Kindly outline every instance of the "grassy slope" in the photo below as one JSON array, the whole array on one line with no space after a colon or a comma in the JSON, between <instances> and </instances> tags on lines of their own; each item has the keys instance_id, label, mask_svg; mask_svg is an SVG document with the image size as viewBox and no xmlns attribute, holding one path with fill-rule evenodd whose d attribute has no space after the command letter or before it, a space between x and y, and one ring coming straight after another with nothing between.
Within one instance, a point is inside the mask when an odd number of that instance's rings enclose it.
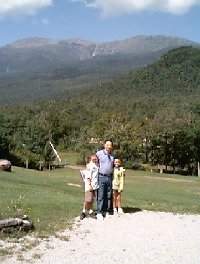
<instances>
[{"instance_id":1,"label":"grassy slope","mask_svg":"<svg viewBox=\"0 0 200 264\"><path fill-rule=\"evenodd\" d=\"M34 223L39 236L47 235L57 230L64 229L73 222L73 218L79 215L82 207L83 197L83 187L77 187L69 184L75 184L82 185L79 173L79 170L68 169L59 169L41 172L14 167L11 173L0 171L0 209L0 219L27 214ZM123 194L123 207L128 213L139 209L143 210L168 211L176 213L200 213L200 195L199 191L200 185L200 179L193 177L183 177L161 174L132 171L127 171L126 176L126 183L125 190Z\"/></svg>"},{"instance_id":2,"label":"grassy slope","mask_svg":"<svg viewBox=\"0 0 200 264\"><path fill-rule=\"evenodd\" d=\"M171 212L176 213L200 213L200 208L199 204L200 200L200 195L199 191L200 183L200 179L192 177L186 177L176 176L168 174L161 174L144 172L128 171L126 179L126 188L124 194L124 206L150 210Z\"/></svg>"},{"instance_id":3,"label":"grassy slope","mask_svg":"<svg viewBox=\"0 0 200 264\"><path fill-rule=\"evenodd\" d=\"M73 218L80 213L83 194L82 193L82 188L78 188L73 186L69 186L68 183L81 184L77 171L66 169L60 169L52 171L48 171L40 172L32 170L26 170L21 168L13 167L12 173L0 172L0 189L2 190L0 196L0 205L1 209L0 218L5 218L27 214L33 222L40 234L44 234L65 227L70 224Z\"/></svg>"}]
</instances>

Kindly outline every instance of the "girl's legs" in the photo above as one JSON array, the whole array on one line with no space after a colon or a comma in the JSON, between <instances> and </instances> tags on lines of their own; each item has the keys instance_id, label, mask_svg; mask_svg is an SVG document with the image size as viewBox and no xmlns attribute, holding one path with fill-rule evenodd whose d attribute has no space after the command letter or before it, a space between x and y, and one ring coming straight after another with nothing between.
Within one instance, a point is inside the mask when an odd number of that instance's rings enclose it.
<instances>
[{"instance_id":1,"label":"girl's legs","mask_svg":"<svg viewBox=\"0 0 200 264\"><path fill-rule=\"evenodd\" d=\"M121 192L117 192L117 202L118 212L119 214L123 214L124 213L122 207L121 208L122 200L122 193Z\"/></svg>"},{"instance_id":2,"label":"girl's legs","mask_svg":"<svg viewBox=\"0 0 200 264\"><path fill-rule=\"evenodd\" d=\"M115 216L117 213L117 192L118 194L117 190L113 190L113 212Z\"/></svg>"},{"instance_id":3,"label":"girl's legs","mask_svg":"<svg viewBox=\"0 0 200 264\"><path fill-rule=\"evenodd\" d=\"M121 192L117 192L117 207L120 208L121 208Z\"/></svg>"}]
</instances>

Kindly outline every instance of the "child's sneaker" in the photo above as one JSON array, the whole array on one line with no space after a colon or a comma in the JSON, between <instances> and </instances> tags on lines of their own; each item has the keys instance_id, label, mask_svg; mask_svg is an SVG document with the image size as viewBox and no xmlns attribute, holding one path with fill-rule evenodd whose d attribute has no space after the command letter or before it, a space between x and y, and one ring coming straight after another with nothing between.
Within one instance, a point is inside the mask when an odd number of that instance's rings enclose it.
<instances>
[{"instance_id":1,"label":"child's sneaker","mask_svg":"<svg viewBox=\"0 0 200 264\"><path fill-rule=\"evenodd\" d=\"M91 212L90 214L89 212L89 217L92 218L97 219L97 217L95 213L96 212Z\"/></svg>"},{"instance_id":2,"label":"child's sneaker","mask_svg":"<svg viewBox=\"0 0 200 264\"><path fill-rule=\"evenodd\" d=\"M114 208L113 210L113 214L116 215L118 215L117 208Z\"/></svg>"},{"instance_id":3,"label":"child's sneaker","mask_svg":"<svg viewBox=\"0 0 200 264\"><path fill-rule=\"evenodd\" d=\"M124 212L122 208L118 208L118 214L124 214Z\"/></svg>"},{"instance_id":4,"label":"child's sneaker","mask_svg":"<svg viewBox=\"0 0 200 264\"><path fill-rule=\"evenodd\" d=\"M81 220L83 220L86 216L87 215L83 212L81 212L80 219Z\"/></svg>"}]
</instances>

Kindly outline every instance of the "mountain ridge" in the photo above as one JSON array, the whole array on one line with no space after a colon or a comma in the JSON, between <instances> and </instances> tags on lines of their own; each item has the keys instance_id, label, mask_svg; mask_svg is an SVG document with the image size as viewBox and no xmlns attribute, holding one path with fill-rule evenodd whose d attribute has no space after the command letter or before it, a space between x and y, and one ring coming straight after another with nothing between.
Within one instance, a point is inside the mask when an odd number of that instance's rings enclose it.
<instances>
[{"instance_id":1,"label":"mountain ridge","mask_svg":"<svg viewBox=\"0 0 200 264\"><path fill-rule=\"evenodd\" d=\"M160 35L152 36L146 36L143 35L129 38L122 40L98 43L80 39L58 40L51 39L45 38L28 38L17 41L0 48L0 61L2 65L1 57L4 57L5 62L11 53L18 59L17 55L23 56L24 60L28 61L31 56L37 56L37 54L42 53L42 55L47 54L46 57L51 57L55 60L55 56L65 58L66 62L68 59L70 62L76 60L85 60L93 58L97 56L111 55L122 54L127 54L131 53L133 55L143 54L147 54L151 52L156 52L162 50L169 49L187 45L196 46L200 45L200 44L186 39L177 37ZM20 64L20 58L19 61Z\"/></svg>"},{"instance_id":2,"label":"mountain ridge","mask_svg":"<svg viewBox=\"0 0 200 264\"><path fill-rule=\"evenodd\" d=\"M161 35L139 35L119 40L105 41L94 41L83 39L76 38L68 39L55 39L39 37L32 37L20 39L13 42L0 47L1 48L5 47L6 46L12 47L13 46L22 44L24 47L27 43L30 47L31 43L32 45L36 44L37 45L54 44L66 42L66 43L83 44L89 44L87 45L93 44L97 45L108 44L120 43L120 42L136 40L134 41L142 41L151 39L156 38L156 39L161 38L181 41L194 43L199 44L198 42L192 41L188 39L181 37L174 36L170 35L165 35L159 34Z\"/></svg>"},{"instance_id":3,"label":"mountain ridge","mask_svg":"<svg viewBox=\"0 0 200 264\"><path fill-rule=\"evenodd\" d=\"M43 38L31 38L20 40L0 49L0 79L1 77L0 91L5 97L0 99L0 104L14 102L17 97L17 101L29 99L40 99L70 96L75 92L97 85L98 83L141 67L145 67L157 60L165 53L174 48L182 46L195 46L199 48L200 44L186 39L176 37L160 35L156 36L146 36L145 35L129 38L124 40L100 43L91 42L86 40L75 39L67 40L54 40Z\"/></svg>"}]
</instances>

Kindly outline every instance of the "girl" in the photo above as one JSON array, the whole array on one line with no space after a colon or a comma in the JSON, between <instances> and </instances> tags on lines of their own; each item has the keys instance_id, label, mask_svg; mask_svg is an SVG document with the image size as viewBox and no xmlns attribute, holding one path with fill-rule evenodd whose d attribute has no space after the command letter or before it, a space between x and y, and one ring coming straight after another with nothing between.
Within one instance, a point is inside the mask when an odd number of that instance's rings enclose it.
<instances>
[{"instance_id":1,"label":"girl","mask_svg":"<svg viewBox=\"0 0 200 264\"><path fill-rule=\"evenodd\" d=\"M125 170L121 165L121 160L118 158L117 157L114 161L114 171L112 187L113 187L113 211L114 215L121 214L123 214L124 213L122 207L121 208L122 198L122 193L124 185L124 182Z\"/></svg>"}]
</instances>

